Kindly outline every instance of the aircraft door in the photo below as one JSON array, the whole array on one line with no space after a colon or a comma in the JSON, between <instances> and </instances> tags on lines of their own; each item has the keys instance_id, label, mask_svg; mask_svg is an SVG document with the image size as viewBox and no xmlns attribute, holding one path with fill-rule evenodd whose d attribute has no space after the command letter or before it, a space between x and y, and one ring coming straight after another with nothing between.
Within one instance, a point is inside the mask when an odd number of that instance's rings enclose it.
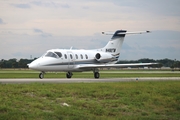
<instances>
[{"instance_id":1,"label":"aircraft door","mask_svg":"<svg viewBox=\"0 0 180 120\"><path fill-rule=\"evenodd\" d=\"M75 61L74 54L70 51L67 52L68 58L68 69L72 69L74 66L74 59Z\"/></svg>"}]
</instances>

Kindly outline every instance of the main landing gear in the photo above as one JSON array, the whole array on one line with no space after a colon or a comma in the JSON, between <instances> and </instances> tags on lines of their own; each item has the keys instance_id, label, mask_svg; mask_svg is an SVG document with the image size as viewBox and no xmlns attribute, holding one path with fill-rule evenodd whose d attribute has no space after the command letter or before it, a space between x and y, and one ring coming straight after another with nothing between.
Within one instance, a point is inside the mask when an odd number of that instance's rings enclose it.
<instances>
[{"instance_id":1,"label":"main landing gear","mask_svg":"<svg viewBox=\"0 0 180 120\"><path fill-rule=\"evenodd\" d=\"M94 74L94 78L98 79L100 77L99 70L97 69L95 69L93 70Z\"/></svg>"},{"instance_id":2,"label":"main landing gear","mask_svg":"<svg viewBox=\"0 0 180 120\"><path fill-rule=\"evenodd\" d=\"M99 72L97 70L93 71L94 73L94 78L98 79L100 76ZM66 75L67 78L71 78L73 76L72 72L67 72Z\"/></svg>"},{"instance_id":3,"label":"main landing gear","mask_svg":"<svg viewBox=\"0 0 180 120\"><path fill-rule=\"evenodd\" d=\"M92 71L94 72L94 78L98 79L100 76L99 72L96 70ZM66 75L67 78L71 78L73 76L72 72L67 72Z\"/></svg>"},{"instance_id":4,"label":"main landing gear","mask_svg":"<svg viewBox=\"0 0 180 120\"><path fill-rule=\"evenodd\" d=\"M39 78L41 79L45 78L44 77L45 72L41 72L39 75ZM67 78L71 78L73 74L71 73L73 72L67 72L66 75Z\"/></svg>"},{"instance_id":5,"label":"main landing gear","mask_svg":"<svg viewBox=\"0 0 180 120\"><path fill-rule=\"evenodd\" d=\"M94 78L98 79L100 76L99 72L95 72L94 74Z\"/></svg>"},{"instance_id":6,"label":"main landing gear","mask_svg":"<svg viewBox=\"0 0 180 120\"><path fill-rule=\"evenodd\" d=\"M71 78L73 74L71 73L73 72L67 72L66 75L67 78Z\"/></svg>"}]
</instances>

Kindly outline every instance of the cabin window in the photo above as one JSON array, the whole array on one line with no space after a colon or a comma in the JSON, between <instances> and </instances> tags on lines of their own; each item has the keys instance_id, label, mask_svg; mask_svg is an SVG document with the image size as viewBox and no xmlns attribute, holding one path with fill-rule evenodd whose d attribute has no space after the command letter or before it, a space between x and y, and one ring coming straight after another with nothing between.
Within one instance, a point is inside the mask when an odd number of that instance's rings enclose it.
<instances>
[{"instance_id":1,"label":"cabin window","mask_svg":"<svg viewBox=\"0 0 180 120\"><path fill-rule=\"evenodd\" d=\"M76 54L75 53L76 59L78 59L78 55Z\"/></svg>"},{"instance_id":2,"label":"cabin window","mask_svg":"<svg viewBox=\"0 0 180 120\"><path fill-rule=\"evenodd\" d=\"M57 58L57 55L52 52L49 52L44 56L48 57L52 57Z\"/></svg>"},{"instance_id":3,"label":"cabin window","mask_svg":"<svg viewBox=\"0 0 180 120\"><path fill-rule=\"evenodd\" d=\"M59 57L60 59L62 56L61 52L55 52Z\"/></svg>"},{"instance_id":4,"label":"cabin window","mask_svg":"<svg viewBox=\"0 0 180 120\"><path fill-rule=\"evenodd\" d=\"M70 53L70 58L73 59L72 53L71 55Z\"/></svg>"},{"instance_id":5,"label":"cabin window","mask_svg":"<svg viewBox=\"0 0 180 120\"><path fill-rule=\"evenodd\" d=\"M67 55L65 53L64 55L65 59L67 59Z\"/></svg>"},{"instance_id":6,"label":"cabin window","mask_svg":"<svg viewBox=\"0 0 180 120\"><path fill-rule=\"evenodd\" d=\"M83 59L83 55L81 53L80 57L81 55L81 59Z\"/></svg>"},{"instance_id":7,"label":"cabin window","mask_svg":"<svg viewBox=\"0 0 180 120\"><path fill-rule=\"evenodd\" d=\"M86 53L85 56L87 60L88 58L87 54Z\"/></svg>"}]
</instances>

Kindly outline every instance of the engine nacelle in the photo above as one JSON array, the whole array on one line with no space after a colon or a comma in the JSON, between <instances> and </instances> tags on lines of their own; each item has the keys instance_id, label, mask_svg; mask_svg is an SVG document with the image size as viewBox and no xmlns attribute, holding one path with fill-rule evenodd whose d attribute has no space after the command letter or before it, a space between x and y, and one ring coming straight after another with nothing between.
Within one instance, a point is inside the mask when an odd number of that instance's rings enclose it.
<instances>
[{"instance_id":1,"label":"engine nacelle","mask_svg":"<svg viewBox=\"0 0 180 120\"><path fill-rule=\"evenodd\" d=\"M109 61L113 60L113 56L111 54L107 53L96 53L95 58L98 62L104 63L111 62Z\"/></svg>"}]
</instances>

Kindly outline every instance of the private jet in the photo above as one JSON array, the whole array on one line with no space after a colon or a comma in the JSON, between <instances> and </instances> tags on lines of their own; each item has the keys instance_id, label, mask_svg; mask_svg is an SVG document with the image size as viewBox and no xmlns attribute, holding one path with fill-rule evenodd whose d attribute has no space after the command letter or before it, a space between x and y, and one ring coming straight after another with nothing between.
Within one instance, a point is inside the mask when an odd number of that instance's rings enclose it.
<instances>
[{"instance_id":1,"label":"private jet","mask_svg":"<svg viewBox=\"0 0 180 120\"><path fill-rule=\"evenodd\" d=\"M124 67L143 66L147 66L157 64L155 63L142 63L122 64L115 64L118 62L120 55L120 51L126 34L137 34L148 33L151 31L126 32L128 31L124 30L117 30L117 31L113 33L103 32L101 33L107 35L112 35L112 37L110 41L102 48L89 50L85 50L79 49L80 50L72 49L53 49L49 50L43 55L29 64L28 65L29 68L33 70L41 71L39 75L40 79L44 78L44 74L47 72L60 72L58 71L66 72L66 76L67 78L71 78L73 76L73 72L93 71L94 75L94 78L98 79L100 76L99 72L99 68L119 68Z\"/></svg>"}]
</instances>

